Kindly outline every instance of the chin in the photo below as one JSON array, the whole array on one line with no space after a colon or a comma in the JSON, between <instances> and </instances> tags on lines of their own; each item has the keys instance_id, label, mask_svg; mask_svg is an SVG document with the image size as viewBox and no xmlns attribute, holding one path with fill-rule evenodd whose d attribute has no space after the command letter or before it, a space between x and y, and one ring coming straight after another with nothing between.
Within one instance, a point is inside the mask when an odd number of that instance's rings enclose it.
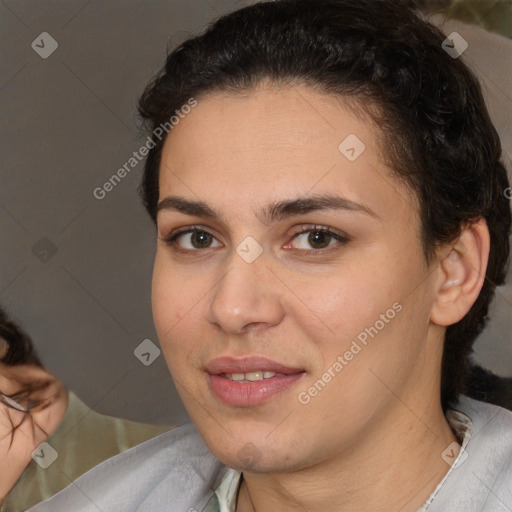
<instances>
[{"instance_id":1,"label":"chin","mask_svg":"<svg viewBox=\"0 0 512 512\"><path fill-rule=\"evenodd\" d=\"M241 433L240 437L224 439L230 434L223 432L220 438L214 438L210 436L203 437L205 443L216 458L232 469L256 473L285 472L298 470L308 466L306 455L302 455L294 444L284 442L286 438L277 438L269 441L268 433L260 430L252 436L247 431Z\"/></svg>"}]
</instances>

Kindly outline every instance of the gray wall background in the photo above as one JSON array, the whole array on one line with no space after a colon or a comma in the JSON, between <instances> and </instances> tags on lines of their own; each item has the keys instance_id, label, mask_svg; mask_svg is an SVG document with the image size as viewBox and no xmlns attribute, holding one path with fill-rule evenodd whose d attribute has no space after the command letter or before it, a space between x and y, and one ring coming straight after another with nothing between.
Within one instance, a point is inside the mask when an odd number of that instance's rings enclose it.
<instances>
[{"instance_id":1,"label":"gray wall background","mask_svg":"<svg viewBox=\"0 0 512 512\"><path fill-rule=\"evenodd\" d=\"M151 317L150 290L155 231L138 200L136 190L142 169L142 162L100 201L93 196L93 190L111 177L141 145L146 136L137 130L135 103L144 86L163 63L167 48L200 30L215 17L252 2L222 0L0 0L0 102L1 122L0 229L2 242L0 252L0 302L31 335L45 365L90 406L103 413L151 423L182 422L187 419L162 356L146 367L132 353L145 338L158 344ZM446 30L456 29L471 43L465 54L483 80L491 111L508 155L512 155L511 55L497 56L488 41L461 25L448 24ZM499 289L490 326L474 347L480 363L499 374L512 376L512 286ZM30 45L45 31L58 42L58 49L45 60Z\"/></svg>"}]
</instances>

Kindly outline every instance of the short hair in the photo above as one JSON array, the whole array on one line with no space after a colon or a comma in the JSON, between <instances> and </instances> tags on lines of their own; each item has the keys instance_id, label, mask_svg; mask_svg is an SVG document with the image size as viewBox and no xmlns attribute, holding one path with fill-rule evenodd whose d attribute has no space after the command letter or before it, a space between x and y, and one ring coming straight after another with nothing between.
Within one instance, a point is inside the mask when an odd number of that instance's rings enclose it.
<instances>
[{"instance_id":1,"label":"short hair","mask_svg":"<svg viewBox=\"0 0 512 512\"><path fill-rule=\"evenodd\" d=\"M139 113L150 131L155 146L148 152L140 189L143 202L151 218L156 223L159 170L164 138L155 137L154 132L191 98L199 99L209 93L250 91L262 81L283 85L300 83L324 92L351 99L377 123L381 130L383 158L397 176L411 188L418 200L421 223L421 238L426 261L431 261L438 246L456 241L466 224L485 218L490 231L491 247L485 282L476 302L462 320L447 328L441 372L441 404L445 412L456 403L459 394L465 392L473 343L486 324L489 307L497 286L504 283L508 266L511 213L505 191L509 185L498 135L490 119L478 80L463 62L448 55L441 46L446 36L423 16L411 1L391 0L276 0L256 3L222 17L210 25L203 34L186 40L168 55L164 66L139 98Z\"/></svg>"}]
</instances>

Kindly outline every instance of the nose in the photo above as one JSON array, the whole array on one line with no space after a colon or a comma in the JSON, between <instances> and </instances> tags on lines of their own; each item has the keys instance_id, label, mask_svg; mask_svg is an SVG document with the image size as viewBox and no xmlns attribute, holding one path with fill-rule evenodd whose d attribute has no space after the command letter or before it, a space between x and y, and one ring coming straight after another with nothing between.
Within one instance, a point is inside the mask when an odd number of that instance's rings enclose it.
<instances>
[{"instance_id":1,"label":"nose","mask_svg":"<svg viewBox=\"0 0 512 512\"><path fill-rule=\"evenodd\" d=\"M208 320L228 334L242 334L251 329L274 326L280 323L284 316L284 310L279 291L281 289L279 281L274 274L268 267L263 253L253 263L248 263L233 251L228 270L215 288L209 305Z\"/></svg>"}]
</instances>

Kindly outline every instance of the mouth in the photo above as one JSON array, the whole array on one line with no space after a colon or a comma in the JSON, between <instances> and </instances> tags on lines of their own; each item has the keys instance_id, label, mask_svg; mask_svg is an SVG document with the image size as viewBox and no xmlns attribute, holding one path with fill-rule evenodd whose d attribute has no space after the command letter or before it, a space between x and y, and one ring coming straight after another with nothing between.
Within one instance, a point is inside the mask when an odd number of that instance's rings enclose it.
<instances>
[{"instance_id":1,"label":"mouth","mask_svg":"<svg viewBox=\"0 0 512 512\"><path fill-rule=\"evenodd\" d=\"M210 361L205 367L208 377L210 389L215 396L227 405L244 407L258 405L268 401L277 395L287 390L305 375L305 369L290 367L269 359L260 357L250 357L238 359L231 357L222 357Z\"/></svg>"}]
</instances>

